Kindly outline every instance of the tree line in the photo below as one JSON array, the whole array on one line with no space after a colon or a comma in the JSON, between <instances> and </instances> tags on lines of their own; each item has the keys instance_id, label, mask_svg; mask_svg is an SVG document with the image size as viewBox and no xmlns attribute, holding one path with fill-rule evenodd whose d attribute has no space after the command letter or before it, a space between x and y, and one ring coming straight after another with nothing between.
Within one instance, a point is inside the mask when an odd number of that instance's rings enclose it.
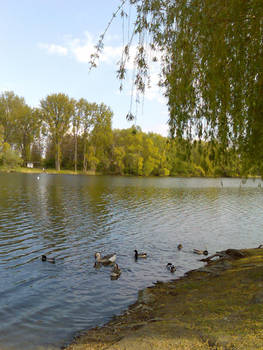
<instances>
[{"instance_id":1,"label":"tree line","mask_svg":"<svg viewBox=\"0 0 263 350\"><path fill-rule=\"evenodd\" d=\"M35 167L54 168L59 171L60 169L107 174L149 176L239 176L244 173L259 174L259 166L254 166L246 170L246 161L235 147L222 148L221 143L217 140L208 141L200 140L191 141L180 137L170 138L153 133L145 133L137 126L122 130L112 129L113 110L104 104L92 103L83 98L77 101L62 93L52 94L41 100L39 108L31 108L25 102L24 98L18 96L13 92L5 92L0 95L0 166L26 166L28 162L32 162Z\"/></svg>"}]
</instances>

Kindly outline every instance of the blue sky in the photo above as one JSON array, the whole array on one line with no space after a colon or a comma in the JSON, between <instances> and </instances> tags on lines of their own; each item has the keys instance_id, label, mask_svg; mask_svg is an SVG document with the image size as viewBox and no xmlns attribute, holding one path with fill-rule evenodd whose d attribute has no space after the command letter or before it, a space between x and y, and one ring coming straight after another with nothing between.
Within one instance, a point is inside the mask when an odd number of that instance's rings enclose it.
<instances>
[{"instance_id":1,"label":"blue sky","mask_svg":"<svg viewBox=\"0 0 263 350\"><path fill-rule=\"evenodd\" d=\"M52 93L63 92L76 99L85 98L90 102L105 103L114 111L113 128L126 128L132 125L126 121L125 117L129 110L132 86L127 80L123 92L119 93L119 82L116 77L117 63L121 51L122 41L122 23L120 19L115 20L108 32L105 41L105 49L97 68L89 72L89 57L100 35L104 30L114 11L120 2L120 0L0 0L0 43L1 47L0 64L0 92L13 90L18 96L23 96L30 106L38 106L41 99ZM168 115L166 103L157 86L153 84L152 89L146 92L143 105L139 106L137 112L137 123L145 132L152 131L166 135ZM158 79L156 69L153 73L153 82ZM130 77L132 73L132 62L129 66Z\"/></svg>"}]
</instances>

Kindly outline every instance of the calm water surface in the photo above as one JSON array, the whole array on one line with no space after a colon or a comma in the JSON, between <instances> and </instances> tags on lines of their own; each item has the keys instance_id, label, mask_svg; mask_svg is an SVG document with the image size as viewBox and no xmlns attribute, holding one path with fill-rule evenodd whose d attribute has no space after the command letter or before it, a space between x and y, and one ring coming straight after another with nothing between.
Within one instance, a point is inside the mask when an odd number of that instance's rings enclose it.
<instances>
[{"instance_id":1,"label":"calm water surface","mask_svg":"<svg viewBox=\"0 0 263 350\"><path fill-rule=\"evenodd\" d=\"M191 252L193 248L208 249L210 253L231 247L235 248L254 247L263 243L262 229L263 223L263 188L258 187L260 180L248 180L245 184L239 179L129 178L115 177L62 176L41 174L39 179L34 174L0 174L0 349L31 350L46 347L57 349L71 339L76 332L108 321L114 314L118 314L136 300L138 290L150 285L157 280L166 280L183 275L186 271L200 266L199 257ZM110 267L93 268L95 251L104 253L117 252L119 265L122 269L122 276L116 281L110 280ZM149 254L149 259L135 262L132 251L136 248ZM40 259L42 253L56 258L56 264L43 263ZM174 276L164 267L168 261L178 266ZM183 250L178 252L176 248L178 243L183 243Z\"/></svg>"}]
</instances>

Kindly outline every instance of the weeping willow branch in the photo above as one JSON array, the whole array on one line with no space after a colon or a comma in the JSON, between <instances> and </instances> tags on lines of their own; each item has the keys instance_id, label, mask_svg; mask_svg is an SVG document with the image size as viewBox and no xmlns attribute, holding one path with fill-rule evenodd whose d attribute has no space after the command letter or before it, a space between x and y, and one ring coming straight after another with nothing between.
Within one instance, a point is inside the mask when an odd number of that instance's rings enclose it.
<instances>
[{"instance_id":1,"label":"weeping willow branch","mask_svg":"<svg viewBox=\"0 0 263 350\"><path fill-rule=\"evenodd\" d=\"M160 62L160 84L164 89L168 104L170 117L168 121L171 135L192 139L196 137L206 139L211 141L215 139L219 142L223 150L231 146L236 147L247 162L249 158L263 170L263 57L263 0L233 0L229 1L215 0L130 0L129 4L136 9L136 20L134 24L132 39L137 38L135 61L136 70L135 79L133 83L136 89L143 94L150 74L151 60L148 55L149 49L157 54L152 59ZM126 76L126 68L132 41L130 39L125 46L117 76L122 81ZM121 1L120 7L124 6L125 1ZM98 49L103 48L100 40Z\"/></svg>"},{"instance_id":2,"label":"weeping willow branch","mask_svg":"<svg viewBox=\"0 0 263 350\"><path fill-rule=\"evenodd\" d=\"M104 46L104 40L105 36L108 31L114 20L117 16L120 11L121 15L122 16L126 15L125 14L123 10L122 10L125 4L128 0L122 0L120 5L118 6L117 10L113 13L111 18L106 27L104 31L100 36L99 40L95 47L95 52L91 54L90 61L89 60L90 68L90 69L98 67L97 66L97 62L99 59L100 55L103 50Z\"/></svg>"}]
</instances>

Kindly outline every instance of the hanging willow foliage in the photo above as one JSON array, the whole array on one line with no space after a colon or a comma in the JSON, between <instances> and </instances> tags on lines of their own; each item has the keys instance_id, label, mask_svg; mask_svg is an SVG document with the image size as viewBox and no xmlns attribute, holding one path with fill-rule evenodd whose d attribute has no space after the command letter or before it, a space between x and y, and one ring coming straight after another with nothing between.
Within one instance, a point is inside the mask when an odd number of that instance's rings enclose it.
<instances>
[{"instance_id":1,"label":"hanging willow foliage","mask_svg":"<svg viewBox=\"0 0 263 350\"><path fill-rule=\"evenodd\" d=\"M137 73L134 83L139 91L144 92L149 67L148 50L155 51L157 55L151 55L154 61L159 56L161 67L160 83L164 88L168 103L170 116L169 121L171 135L191 138L196 137L211 140L216 139L220 142L223 150L231 145L236 147L256 163L262 163L263 157L263 0L127 0L126 5L136 8L136 21L132 32L138 37L137 52L135 63L137 67ZM119 78L125 78L125 64L131 43L130 41L126 47L120 66ZM126 2L122 1L121 6Z\"/></svg>"}]
</instances>

